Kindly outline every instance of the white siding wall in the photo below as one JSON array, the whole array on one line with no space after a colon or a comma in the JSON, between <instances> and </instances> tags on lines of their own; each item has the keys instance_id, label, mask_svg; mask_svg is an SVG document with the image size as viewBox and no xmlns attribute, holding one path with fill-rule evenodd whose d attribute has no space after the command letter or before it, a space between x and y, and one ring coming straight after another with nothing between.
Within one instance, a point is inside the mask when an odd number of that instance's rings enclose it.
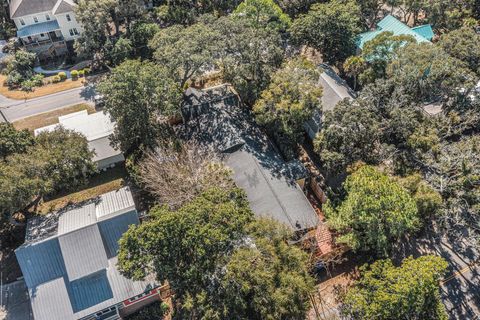
<instances>
[{"instance_id":1,"label":"white siding wall","mask_svg":"<svg viewBox=\"0 0 480 320\"><path fill-rule=\"evenodd\" d=\"M43 12L33 15L21 16L23 17L15 18L13 19L16 25L17 29L20 29L27 26L35 24L34 17L37 17L39 23L48 21L46 18L47 13L50 17L50 21L55 20L55 18L52 13L47 11L48 12ZM26 25L22 25L20 21L23 19Z\"/></svg>"},{"instance_id":2,"label":"white siding wall","mask_svg":"<svg viewBox=\"0 0 480 320\"><path fill-rule=\"evenodd\" d=\"M76 20L74 12L65 13L59 14L54 16L51 12L43 12L38 14L25 16L13 19L18 29L21 29L27 26L35 24L34 17L37 17L38 23L57 20L60 27L61 32L65 40L71 40L76 39L79 35L71 35L70 30L76 29L80 35L82 31L81 25ZM72 21L67 21L67 13L70 17ZM25 22L25 26L21 24L21 18ZM47 14L50 16L50 20L45 19ZM48 38L46 35L42 40Z\"/></svg>"},{"instance_id":3,"label":"white siding wall","mask_svg":"<svg viewBox=\"0 0 480 320\"><path fill-rule=\"evenodd\" d=\"M70 12L68 13L67 13L59 14L55 16L57 20L65 40L71 40L75 39L79 36L77 35L73 35L73 37L70 33L70 30L76 28L79 34L81 34L82 30L81 26L80 25L76 20L74 12ZM67 14L71 17L71 21L67 21Z\"/></svg>"}]
</instances>

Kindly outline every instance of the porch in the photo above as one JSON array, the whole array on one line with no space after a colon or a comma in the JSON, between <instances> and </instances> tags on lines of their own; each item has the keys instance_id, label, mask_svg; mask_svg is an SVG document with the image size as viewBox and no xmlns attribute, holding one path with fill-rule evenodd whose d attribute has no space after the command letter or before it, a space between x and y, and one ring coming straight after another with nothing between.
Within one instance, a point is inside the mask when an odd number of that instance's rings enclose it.
<instances>
[{"instance_id":1,"label":"porch","mask_svg":"<svg viewBox=\"0 0 480 320\"><path fill-rule=\"evenodd\" d=\"M57 21L50 21L27 26L17 31L17 35L21 40L27 51L34 52L38 54L47 55L45 56L59 55L67 52L66 44Z\"/></svg>"}]
</instances>

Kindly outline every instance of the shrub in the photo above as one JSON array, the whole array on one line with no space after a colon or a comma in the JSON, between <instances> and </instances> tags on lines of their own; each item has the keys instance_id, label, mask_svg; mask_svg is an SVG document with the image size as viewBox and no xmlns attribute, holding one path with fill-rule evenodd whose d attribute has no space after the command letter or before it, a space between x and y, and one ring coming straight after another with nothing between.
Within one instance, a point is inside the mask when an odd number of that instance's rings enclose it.
<instances>
[{"instance_id":1,"label":"shrub","mask_svg":"<svg viewBox=\"0 0 480 320\"><path fill-rule=\"evenodd\" d=\"M79 77L84 77L85 73L86 72L82 69L83 70L79 70L78 73Z\"/></svg>"},{"instance_id":2,"label":"shrub","mask_svg":"<svg viewBox=\"0 0 480 320\"><path fill-rule=\"evenodd\" d=\"M23 79L22 75L19 73L15 71L11 71L13 72L10 72L6 80L6 85L11 89L12 89L19 86Z\"/></svg>"},{"instance_id":3,"label":"shrub","mask_svg":"<svg viewBox=\"0 0 480 320\"><path fill-rule=\"evenodd\" d=\"M84 68L83 70L85 75L91 74L89 73L91 72L90 68Z\"/></svg>"},{"instance_id":4,"label":"shrub","mask_svg":"<svg viewBox=\"0 0 480 320\"><path fill-rule=\"evenodd\" d=\"M61 79L59 75L57 75L52 78L52 83L57 83L61 81Z\"/></svg>"},{"instance_id":5,"label":"shrub","mask_svg":"<svg viewBox=\"0 0 480 320\"><path fill-rule=\"evenodd\" d=\"M63 81L67 79L67 76L65 72L59 72L57 76L60 78L60 81Z\"/></svg>"},{"instance_id":6,"label":"shrub","mask_svg":"<svg viewBox=\"0 0 480 320\"><path fill-rule=\"evenodd\" d=\"M42 74L36 74L29 80L31 80L34 85L34 86L39 87L43 85L44 75Z\"/></svg>"},{"instance_id":7,"label":"shrub","mask_svg":"<svg viewBox=\"0 0 480 320\"><path fill-rule=\"evenodd\" d=\"M71 73L72 79L74 80L78 79L79 73L77 70L72 70Z\"/></svg>"}]
</instances>

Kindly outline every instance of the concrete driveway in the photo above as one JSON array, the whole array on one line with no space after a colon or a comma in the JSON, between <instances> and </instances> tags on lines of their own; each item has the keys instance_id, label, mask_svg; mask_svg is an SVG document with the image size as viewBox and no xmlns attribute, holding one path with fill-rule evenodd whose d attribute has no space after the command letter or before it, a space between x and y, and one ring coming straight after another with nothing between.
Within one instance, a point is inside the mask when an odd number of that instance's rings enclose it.
<instances>
[{"instance_id":1,"label":"concrete driveway","mask_svg":"<svg viewBox=\"0 0 480 320\"><path fill-rule=\"evenodd\" d=\"M4 285L0 288L1 294L1 304L5 309L7 313L5 320L33 320L33 316L29 297L26 285L24 281L20 280L9 284Z\"/></svg>"},{"instance_id":2,"label":"concrete driveway","mask_svg":"<svg viewBox=\"0 0 480 320\"><path fill-rule=\"evenodd\" d=\"M21 100L13 100L0 96L0 122L3 119L12 122L24 118L38 114L54 110L81 103L91 103L95 94L95 88L93 84L88 85L89 86L64 91L57 93L37 98L31 99L25 101Z\"/></svg>"}]
</instances>

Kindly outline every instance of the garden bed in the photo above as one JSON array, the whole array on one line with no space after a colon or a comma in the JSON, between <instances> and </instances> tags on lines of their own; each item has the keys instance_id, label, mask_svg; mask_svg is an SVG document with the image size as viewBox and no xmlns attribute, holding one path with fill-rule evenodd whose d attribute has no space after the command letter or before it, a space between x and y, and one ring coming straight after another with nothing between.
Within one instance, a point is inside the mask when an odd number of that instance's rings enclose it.
<instances>
[{"instance_id":1,"label":"garden bed","mask_svg":"<svg viewBox=\"0 0 480 320\"><path fill-rule=\"evenodd\" d=\"M23 100L35 98L51 94L84 86L86 82L86 78L81 78L77 80L68 79L62 82L46 84L46 85L40 87L36 87L33 92L28 92L20 90L11 90L6 86L4 84L6 77L5 75L0 75L0 83L3 85L0 85L0 94L10 99ZM48 82L49 77L43 80Z\"/></svg>"}]
</instances>

